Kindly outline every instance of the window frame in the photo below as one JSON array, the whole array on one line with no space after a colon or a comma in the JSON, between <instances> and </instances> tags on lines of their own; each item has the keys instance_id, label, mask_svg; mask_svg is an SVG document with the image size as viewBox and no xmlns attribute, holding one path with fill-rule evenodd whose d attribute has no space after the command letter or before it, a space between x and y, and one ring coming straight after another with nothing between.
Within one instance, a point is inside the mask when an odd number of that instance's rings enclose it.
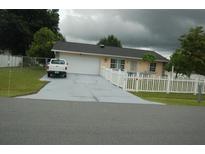
<instances>
[{"instance_id":1,"label":"window frame","mask_svg":"<svg viewBox=\"0 0 205 154\"><path fill-rule=\"evenodd\" d=\"M156 72L157 63L150 63L149 70L151 72Z\"/></svg>"},{"instance_id":2,"label":"window frame","mask_svg":"<svg viewBox=\"0 0 205 154\"><path fill-rule=\"evenodd\" d=\"M113 69L124 71L125 67L125 59L117 58L111 58L110 64L110 68Z\"/></svg>"}]
</instances>

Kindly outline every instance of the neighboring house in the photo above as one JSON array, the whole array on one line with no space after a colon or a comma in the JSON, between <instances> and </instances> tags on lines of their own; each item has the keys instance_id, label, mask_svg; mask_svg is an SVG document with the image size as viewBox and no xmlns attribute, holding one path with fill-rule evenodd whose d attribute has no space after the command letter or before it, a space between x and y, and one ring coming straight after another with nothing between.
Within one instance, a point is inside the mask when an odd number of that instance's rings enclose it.
<instances>
[{"instance_id":1,"label":"neighboring house","mask_svg":"<svg viewBox=\"0 0 205 154\"><path fill-rule=\"evenodd\" d=\"M52 51L56 52L55 53L56 57L66 59L68 62L68 70L70 73L93 74L99 74L101 68L107 68L118 69L129 72L136 73L136 72L143 73L151 72L153 74L159 76L163 75L164 69L164 65L169 61L159 54L153 51L137 49L123 48L100 45L101 46L95 45L78 43L68 42L58 41L53 47ZM155 62L150 64L150 63L142 60L144 54L153 54L156 58Z\"/></svg>"}]
</instances>

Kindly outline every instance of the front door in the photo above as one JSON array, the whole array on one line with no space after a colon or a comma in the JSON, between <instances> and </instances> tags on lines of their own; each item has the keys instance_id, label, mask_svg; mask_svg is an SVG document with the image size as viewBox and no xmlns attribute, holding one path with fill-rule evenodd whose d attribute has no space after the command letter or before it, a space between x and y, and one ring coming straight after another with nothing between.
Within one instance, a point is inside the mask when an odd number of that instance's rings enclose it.
<instances>
[{"instance_id":1,"label":"front door","mask_svg":"<svg viewBox=\"0 0 205 154\"><path fill-rule=\"evenodd\" d=\"M130 71L133 72L137 72L137 61L135 60L131 60L130 65Z\"/></svg>"}]
</instances>

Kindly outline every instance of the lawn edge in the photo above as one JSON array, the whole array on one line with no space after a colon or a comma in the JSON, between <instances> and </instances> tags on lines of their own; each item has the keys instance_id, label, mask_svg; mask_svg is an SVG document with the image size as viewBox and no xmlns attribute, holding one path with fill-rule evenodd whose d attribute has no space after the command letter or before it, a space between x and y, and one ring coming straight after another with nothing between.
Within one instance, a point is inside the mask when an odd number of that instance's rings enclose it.
<instances>
[{"instance_id":1,"label":"lawn edge","mask_svg":"<svg viewBox=\"0 0 205 154\"><path fill-rule=\"evenodd\" d=\"M193 104L183 104L175 103L177 104L164 102L153 100L151 99L154 98L160 98L158 97L150 97L146 98L148 97L143 97L136 95L136 92L129 92L136 96L141 98L142 99L149 101L151 101L159 103L164 103L165 105L176 106L196 106L205 107L205 105L195 104L197 105ZM174 98L177 99L181 99L179 98ZM181 100L183 100L182 98Z\"/></svg>"},{"instance_id":2,"label":"lawn edge","mask_svg":"<svg viewBox=\"0 0 205 154\"><path fill-rule=\"evenodd\" d=\"M7 96L13 98L21 96L25 96L35 94L37 93L51 81L42 81L40 82L44 82L42 86L38 89L32 92L24 94L20 94L11 96Z\"/></svg>"}]
</instances>

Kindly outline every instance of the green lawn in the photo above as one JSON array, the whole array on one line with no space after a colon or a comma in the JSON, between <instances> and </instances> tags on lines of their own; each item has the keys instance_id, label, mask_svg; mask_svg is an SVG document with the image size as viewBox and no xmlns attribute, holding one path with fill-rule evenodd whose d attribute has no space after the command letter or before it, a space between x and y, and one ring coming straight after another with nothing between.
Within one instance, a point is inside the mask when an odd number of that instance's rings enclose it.
<instances>
[{"instance_id":1,"label":"green lawn","mask_svg":"<svg viewBox=\"0 0 205 154\"><path fill-rule=\"evenodd\" d=\"M21 68L23 67L16 68L12 67L14 68L0 68L0 96L9 96L9 97L13 96L24 95L34 93L41 89L47 82L41 81L38 79L40 78L46 73L44 69L39 67L29 67ZM9 79L10 77L10 81Z\"/></svg>"},{"instance_id":2,"label":"green lawn","mask_svg":"<svg viewBox=\"0 0 205 154\"><path fill-rule=\"evenodd\" d=\"M202 99L204 100L200 103L197 102L197 95L189 94L169 93L171 94L161 93L145 92L136 92L132 93L144 99L152 101L157 102L163 103L171 105L184 105L201 106L205 106L205 95L202 95Z\"/></svg>"}]
</instances>

